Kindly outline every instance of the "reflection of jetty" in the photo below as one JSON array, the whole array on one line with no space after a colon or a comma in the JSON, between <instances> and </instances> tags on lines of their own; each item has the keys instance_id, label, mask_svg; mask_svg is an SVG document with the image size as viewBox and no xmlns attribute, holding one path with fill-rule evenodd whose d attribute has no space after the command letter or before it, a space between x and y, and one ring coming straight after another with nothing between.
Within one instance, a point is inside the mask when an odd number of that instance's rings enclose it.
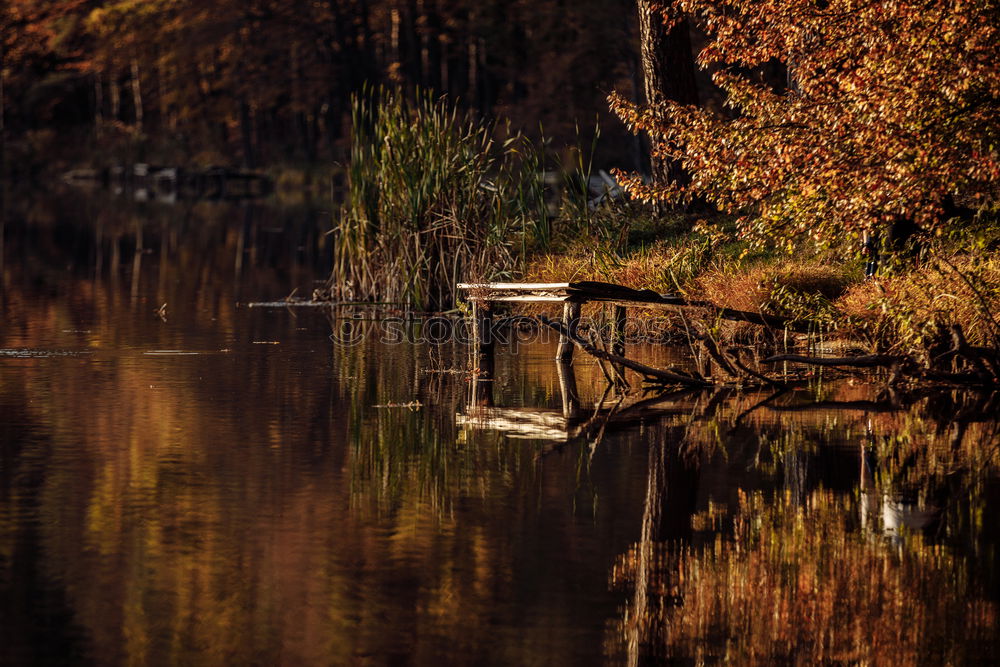
<instances>
[{"instance_id":1,"label":"reflection of jetty","mask_svg":"<svg viewBox=\"0 0 1000 667\"><path fill-rule=\"evenodd\" d=\"M511 438L521 438L567 442L573 438L574 424L560 413L553 410L483 407L472 410L469 414L460 414L456 416L456 423L478 429L496 430Z\"/></svg>"},{"instance_id":2,"label":"reflection of jetty","mask_svg":"<svg viewBox=\"0 0 1000 667\"><path fill-rule=\"evenodd\" d=\"M580 403L574 370L569 363L561 362L557 365L562 403L562 411L531 408L500 408L494 406L493 387L493 361L491 356L480 361L479 374L470 382L471 397L465 414L457 414L457 422L472 428L498 430L511 437L550 440L566 442L579 434L579 428L585 420L581 414Z\"/></svg>"},{"instance_id":3,"label":"reflection of jetty","mask_svg":"<svg viewBox=\"0 0 1000 667\"><path fill-rule=\"evenodd\" d=\"M616 401L600 403L595 407L566 418L560 411L534 408L510 408L478 406L469 407L465 413L456 415L456 423L471 429L497 431L510 438L543 440L566 443L582 438L588 439L606 431L636 428L642 424L644 419L658 419L673 415L688 416L685 406L676 402L676 397L665 398L659 397L654 400L644 401L623 407Z\"/></svg>"},{"instance_id":4,"label":"reflection of jetty","mask_svg":"<svg viewBox=\"0 0 1000 667\"><path fill-rule=\"evenodd\" d=\"M677 398L690 392L677 392L623 405L621 400L605 402L603 397L594 407L586 408L581 406L574 369L570 363L557 362L562 409L498 407L494 405L493 386L493 364L490 358L481 359L479 372L470 383L471 396L464 412L456 415L456 422L468 428L498 431L511 438L545 440L563 444L581 438L599 437L606 431L621 428L632 428L642 423L645 418L689 414L689 407L678 403Z\"/></svg>"},{"instance_id":5,"label":"reflection of jetty","mask_svg":"<svg viewBox=\"0 0 1000 667\"><path fill-rule=\"evenodd\" d=\"M63 180L73 185L107 187L117 194L127 194L138 201L152 200L168 202L179 200L230 200L262 197L272 193L272 183L269 177L259 172L221 167L212 167L195 169L172 166L157 166L141 163L97 169L79 169L64 173Z\"/></svg>"}]
</instances>

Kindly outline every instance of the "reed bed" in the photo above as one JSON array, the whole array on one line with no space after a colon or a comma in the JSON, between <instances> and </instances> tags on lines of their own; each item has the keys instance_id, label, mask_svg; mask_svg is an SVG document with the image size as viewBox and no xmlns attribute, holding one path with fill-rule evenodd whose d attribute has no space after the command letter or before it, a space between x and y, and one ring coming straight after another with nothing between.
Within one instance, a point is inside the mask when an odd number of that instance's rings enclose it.
<instances>
[{"instance_id":1,"label":"reed bed","mask_svg":"<svg viewBox=\"0 0 1000 667\"><path fill-rule=\"evenodd\" d=\"M413 100L391 89L373 89L354 97L351 158L348 173L348 198L337 226L333 271L326 287L328 299L403 302L418 310L448 310L455 304L455 284L462 281L493 280L510 277L520 251L548 239L549 229L539 172L540 156L525 137L462 113L454 103L419 92Z\"/></svg>"}]
</instances>

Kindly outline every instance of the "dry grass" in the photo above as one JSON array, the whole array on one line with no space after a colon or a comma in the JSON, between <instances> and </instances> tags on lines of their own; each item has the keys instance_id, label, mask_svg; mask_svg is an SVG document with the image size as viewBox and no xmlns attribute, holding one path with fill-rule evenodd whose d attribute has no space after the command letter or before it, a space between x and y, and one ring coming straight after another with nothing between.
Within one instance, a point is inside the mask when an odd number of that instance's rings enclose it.
<instances>
[{"instance_id":1,"label":"dry grass","mask_svg":"<svg viewBox=\"0 0 1000 667\"><path fill-rule=\"evenodd\" d=\"M872 348L909 354L920 351L943 329L959 324L972 345L1000 347L1000 257L994 252L960 253L937 250L932 259L911 270L891 272L872 280L863 280L858 263L819 257L803 259L780 256L744 262L732 257L731 248L720 247L694 235L671 242L663 241L621 257L577 247L563 254L538 256L526 267L526 282L559 282L577 280L600 280L635 288L682 294L691 299L704 299L722 307L785 317L815 324L826 336L865 341ZM747 323L723 322L716 333L724 340L759 341L761 328Z\"/></svg>"},{"instance_id":2,"label":"dry grass","mask_svg":"<svg viewBox=\"0 0 1000 667\"><path fill-rule=\"evenodd\" d=\"M528 266L526 282L549 282L579 280L601 280L639 289L650 289L660 292L679 292L689 297L708 300L720 306L749 311L783 314L776 296L778 292L818 296L831 301L845 294L853 279L849 268L811 260L804 262L784 257L745 265L737 261L711 261L713 253L705 241L689 240L677 243L661 242L622 258L607 257L578 250L561 255L547 255L537 258Z\"/></svg>"},{"instance_id":3,"label":"dry grass","mask_svg":"<svg viewBox=\"0 0 1000 667\"><path fill-rule=\"evenodd\" d=\"M525 282L603 281L638 289L651 289L660 293L688 293L692 280L707 262L711 251L704 240L689 239L681 242L659 242L622 257L576 247L564 253L538 256L526 268ZM673 340L684 327L675 312L656 309L634 309L630 314L626 336L657 340ZM543 314L553 317L560 316L559 308L544 304L526 304L519 307L519 312L532 315ZM593 321L601 321L603 305L592 304L584 307L583 315Z\"/></svg>"},{"instance_id":4,"label":"dry grass","mask_svg":"<svg viewBox=\"0 0 1000 667\"><path fill-rule=\"evenodd\" d=\"M852 319L856 328L881 339L896 341L900 344L913 344L936 334L939 328L960 325L969 341L978 345L995 346L1000 344L1000 256L951 255L937 257L916 270L864 282L853 286L835 304L843 315Z\"/></svg>"},{"instance_id":5,"label":"dry grass","mask_svg":"<svg viewBox=\"0 0 1000 667\"><path fill-rule=\"evenodd\" d=\"M624 257L578 247L560 255L545 255L534 259L527 267L526 282L557 282L587 280L596 280L618 284L637 289L650 289L660 292L675 292L684 287L701 267L708 254L706 243L701 241L688 240L680 243L660 242L638 250Z\"/></svg>"},{"instance_id":6,"label":"dry grass","mask_svg":"<svg viewBox=\"0 0 1000 667\"><path fill-rule=\"evenodd\" d=\"M698 278L696 282L700 296L721 306L738 309L779 315L784 313L777 297L779 291L793 294L818 296L831 301L844 294L852 280L844 267L814 262L800 263L791 259L781 258L767 262L760 262L744 267L716 267Z\"/></svg>"}]
</instances>

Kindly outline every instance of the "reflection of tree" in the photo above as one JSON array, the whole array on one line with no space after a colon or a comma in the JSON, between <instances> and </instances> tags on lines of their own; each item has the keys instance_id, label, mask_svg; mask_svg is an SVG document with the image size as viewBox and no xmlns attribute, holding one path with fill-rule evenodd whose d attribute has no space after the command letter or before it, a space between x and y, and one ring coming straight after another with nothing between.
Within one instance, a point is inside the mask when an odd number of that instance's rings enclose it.
<instances>
[{"instance_id":1,"label":"reflection of tree","mask_svg":"<svg viewBox=\"0 0 1000 667\"><path fill-rule=\"evenodd\" d=\"M2 344L7 347L35 347L53 343L54 334L77 330L76 336L61 336L59 344L93 348L114 347L130 340L163 341L167 326L152 318L126 317L136 301L151 312L167 302L167 315L201 324L205 321L195 315L211 312L211 327L200 333L206 336L233 329L233 304L250 295L266 300L284 297L298 285L307 285L329 270L317 260L327 239L322 235L327 221L318 220L315 213L304 209L277 210L249 205L243 209L214 203L199 203L184 207L151 207L115 200L49 196L17 201L5 215L4 254L8 261L0 278L3 329ZM244 225L232 224L232 218L243 218Z\"/></svg>"},{"instance_id":2,"label":"reflection of tree","mask_svg":"<svg viewBox=\"0 0 1000 667\"><path fill-rule=\"evenodd\" d=\"M634 596L624 619L627 636L628 661L630 665L639 664L640 652L657 653L664 637L659 637L656 630L666 630L665 625L653 623L678 601L675 594L680 583L669 574L673 571L671 554L661 551L656 545L690 539L691 529L689 517L694 512L698 482L697 466L691 461L681 456L678 446L680 429L652 428L649 434L649 468L640 541L626 556L632 563L635 573ZM660 578L651 576L655 571L667 575Z\"/></svg>"},{"instance_id":3,"label":"reflection of tree","mask_svg":"<svg viewBox=\"0 0 1000 667\"><path fill-rule=\"evenodd\" d=\"M149 330L117 332L125 352L0 366L0 424L21 413L38 425L35 448L11 454L10 478L0 477L0 510L13 495L35 508L38 549L29 556L48 582L58 585L94 660L101 663L249 664L283 659L292 664L350 664L371 656L407 657L425 663L444 653L470 663L491 655L500 662L523 664L543 646L569 654L593 652L600 642L574 647L575 628L600 626L604 613L577 602L581 585L604 592L603 568L622 541L610 520L638 506L638 492L617 484L601 498L601 539L593 540L593 520L575 521L575 491L583 485L574 452L538 460L534 442L511 443L489 433L458 440L453 415L466 394L462 375L425 373L429 355L425 346L364 344L355 348L315 347L302 357L278 347L237 344L231 352L172 358L145 357L133 348ZM558 376L534 378L519 372L516 381L502 387L516 402L558 402ZM7 570L19 514L0 514L0 578L20 570ZM46 320L47 302L34 311L26 298L24 312L37 333L63 325ZM548 557L553 551L589 564L581 574ZM441 366L462 362L462 348L441 350ZM421 409L371 407L420 401ZM617 460L613 473L631 477L629 465ZM537 612L527 619L518 614L529 607ZM551 618L565 628L554 635ZM498 634L496 625L519 630Z\"/></svg>"},{"instance_id":4,"label":"reflection of tree","mask_svg":"<svg viewBox=\"0 0 1000 667\"><path fill-rule=\"evenodd\" d=\"M987 483L1000 469L1000 439L996 423L981 412L983 398L963 394L905 397L873 402L848 389L814 403L787 396L754 409L753 397L738 398L706 420L693 414L683 446L688 452L715 446L732 455L748 449L738 436L742 427L757 420L765 426L754 431L752 466L786 482L779 492L743 491L728 513L712 503L707 511L684 516L697 531L681 542L657 538L647 521L672 505L651 511L648 502L661 502L669 486L652 453L642 539L617 559L611 581L631 591L628 605L606 651L627 653L631 665L652 657L696 660L908 663L927 660L949 663L974 661L997 655L995 635L1000 617L997 601L983 592L992 589L994 539L981 517L989 515ZM827 488L818 483L814 460L827 448L847 452L850 441L863 446L852 486L861 493ZM939 531L924 534L933 524L925 521L929 498L943 505ZM778 413L788 421L776 433L765 425ZM859 530L859 513L863 524L878 531Z\"/></svg>"},{"instance_id":5,"label":"reflection of tree","mask_svg":"<svg viewBox=\"0 0 1000 667\"><path fill-rule=\"evenodd\" d=\"M633 412L634 424L611 424L593 455L578 441L540 457L541 444L479 431L458 432L453 416L467 394L462 375L423 372L463 365L461 348L413 345L337 347L298 329L325 325L305 314L269 323L257 311L233 312L236 257L257 293L283 283L294 248L284 242L264 243L267 215L242 217L229 226L220 215L144 225L141 294L163 289L171 312L165 324L143 305L129 303L133 217L107 214L100 236L53 218L36 220L36 246L9 232L7 257L32 249L25 276L8 271L3 338L10 347L77 340L92 356L20 360L0 368L0 582L30 573L49 607L29 619L61 624L63 646L84 646L96 662L248 663L349 664L371 657L429 662L445 652L459 662L491 661L511 664L593 657L606 619L620 599L605 589L607 563L638 539L615 572L620 581L642 573L644 600L632 600L628 619L635 656L673 654L670 641L685 639L672 620L692 605L692 585L712 567L734 567L748 556L704 528L703 495L708 468L722 458L733 472L725 486L758 487L760 478L783 479L787 450L805 460L802 505L785 510L753 495L762 511L776 512L771 534L783 535L792 512L812 512L823 446L802 450L802 441L851 440L849 469L857 485L857 438L864 434L865 412L803 406L816 396L689 395ZM866 403L878 436L909 432L905 444L919 456L915 465L897 466L892 449L879 452L878 484L917 483L936 465L951 497L986 498L966 491L992 465L974 445L988 425L968 420L958 453L946 456L928 412L970 415L978 406L919 399L908 412L879 411L861 389L819 398ZM548 351L497 356L498 404L562 409L560 377ZM947 504L945 521L979 546L987 502ZM929 546L909 571L930 576L953 564L963 581L979 581L967 560ZM192 340L205 343L200 356L144 358L141 350ZM94 279L96 263L108 275L114 248L120 248L119 285ZM593 393L598 369L578 363L580 394ZM718 501L712 521L730 528L737 504ZM895 560L874 540L860 565ZM279 333L285 343L304 336L306 347L251 345ZM30 593L20 587L16 604L0 601L10 616ZM66 272L77 252L95 262ZM417 401L420 409L371 407Z\"/></svg>"},{"instance_id":6,"label":"reflection of tree","mask_svg":"<svg viewBox=\"0 0 1000 667\"><path fill-rule=\"evenodd\" d=\"M999 617L996 603L983 599L963 562L944 549L920 542L903 551L890 548L883 542L864 539L849 522L853 501L826 491L813 491L803 507L784 494L770 500L758 493L744 497L735 519L734 537L703 549L674 548L670 573L654 570L645 576L679 581L683 603L666 609L651 622L667 655L701 660L762 661L913 663L923 661L963 663L995 653L994 634Z\"/></svg>"}]
</instances>

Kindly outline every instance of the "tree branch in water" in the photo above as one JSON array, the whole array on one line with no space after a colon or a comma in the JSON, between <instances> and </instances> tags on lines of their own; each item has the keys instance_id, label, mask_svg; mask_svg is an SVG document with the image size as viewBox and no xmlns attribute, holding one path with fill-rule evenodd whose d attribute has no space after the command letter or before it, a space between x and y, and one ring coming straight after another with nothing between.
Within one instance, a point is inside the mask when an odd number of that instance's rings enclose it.
<instances>
[{"instance_id":1,"label":"tree branch in water","mask_svg":"<svg viewBox=\"0 0 1000 667\"><path fill-rule=\"evenodd\" d=\"M560 322L554 321L544 316L539 316L539 322L565 336L575 344L589 354L599 359L619 364L636 372L651 380L664 384L679 385L704 388L715 386L712 382L706 379L686 374L681 371L670 371L654 368L626 358L600 349L571 331Z\"/></svg>"}]
</instances>

